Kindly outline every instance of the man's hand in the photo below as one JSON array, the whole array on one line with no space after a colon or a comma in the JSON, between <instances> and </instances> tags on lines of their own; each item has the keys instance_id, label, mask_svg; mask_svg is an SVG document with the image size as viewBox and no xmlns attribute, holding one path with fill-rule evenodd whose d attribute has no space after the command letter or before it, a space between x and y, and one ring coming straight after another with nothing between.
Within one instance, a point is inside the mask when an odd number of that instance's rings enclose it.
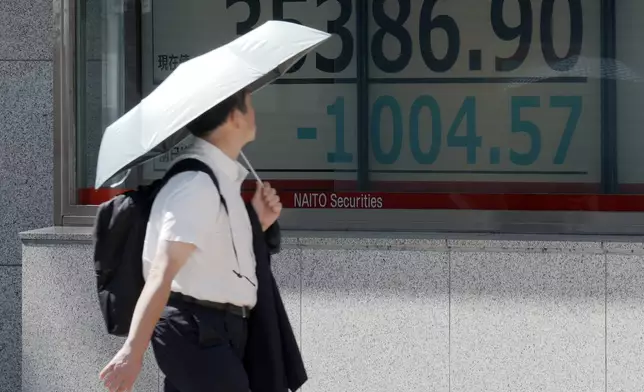
<instances>
[{"instance_id":1,"label":"man's hand","mask_svg":"<svg viewBox=\"0 0 644 392\"><path fill-rule=\"evenodd\" d=\"M126 344L100 373L100 377L107 389L111 392L131 392L135 382L142 368L143 355L133 352L132 348Z\"/></svg>"},{"instance_id":2,"label":"man's hand","mask_svg":"<svg viewBox=\"0 0 644 392\"><path fill-rule=\"evenodd\" d=\"M257 189L252 199L251 203L257 215L262 226L262 230L265 231L277 220L280 215L282 209L282 205L275 189L271 187L269 183L265 182L263 186L259 183L257 183Z\"/></svg>"}]
</instances>

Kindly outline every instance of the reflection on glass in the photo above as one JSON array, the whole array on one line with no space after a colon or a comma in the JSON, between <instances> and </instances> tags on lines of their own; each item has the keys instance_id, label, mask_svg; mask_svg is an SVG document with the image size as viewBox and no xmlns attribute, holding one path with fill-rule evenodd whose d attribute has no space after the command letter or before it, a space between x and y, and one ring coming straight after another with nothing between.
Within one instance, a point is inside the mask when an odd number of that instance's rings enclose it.
<instances>
[{"instance_id":1,"label":"reflection on glass","mask_svg":"<svg viewBox=\"0 0 644 392\"><path fill-rule=\"evenodd\" d=\"M366 15L357 0L269 0L247 1L166 0L118 1L79 0L85 11L79 34L83 43L83 61L78 67L82 87L78 93L79 188L91 185L101 131L133 103L139 93L138 100L158 86L179 64L234 39L270 19L284 19L334 33L331 40L293 66L284 78L254 94L259 138L245 150L256 170L280 190L288 208L396 208L441 209L449 208L510 209L611 209L615 200L603 198L611 192L643 193L644 165L640 162L642 110L638 108L644 85L644 56L638 42L644 32L634 20L644 7L634 0L622 1L616 12L604 2L530 0L369 0ZM123 186L128 187L160 177L174 157L190 143L189 138L165 154L135 170ZM134 14L141 23L129 24L131 3L141 4ZM357 177L369 179L366 188L358 188ZM378 203L349 203L366 198ZM547 200L522 196L549 196ZM366 68L358 67L360 60L366 61ZM366 28L357 22L366 17Z\"/></svg>"},{"instance_id":2,"label":"reflection on glass","mask_svg":"<svg viewBox=\"0 0 644 392\"><path fill-rule=\"evenodd\" d=\"M134 6L136 2L127 0L76 0L76 7L78 32L76 42L77 48L76 67L77 71L76 94L77 110L76 139L76 185L78 189L77 200L79 204L95 204L114 194L113 192L98 193L93 189L100 142L104 129L121 116L127 109L128 99L132 92L127 89L128 79L127 73L132 71L128 66L126 48L132 45L130 36L126 35L128 19L136 12ZM107 183L105 187L123 190L137 181L126 171L116 176Z\"/></svg>"}]
</instances>

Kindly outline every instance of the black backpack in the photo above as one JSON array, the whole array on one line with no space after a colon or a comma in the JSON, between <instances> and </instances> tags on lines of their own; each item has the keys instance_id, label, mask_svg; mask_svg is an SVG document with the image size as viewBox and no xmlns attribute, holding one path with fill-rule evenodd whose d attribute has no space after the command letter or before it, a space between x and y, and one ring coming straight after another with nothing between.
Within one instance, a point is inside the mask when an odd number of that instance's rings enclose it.
<instances>
[{"instance_id":1,"label":"black backpack","mask_svg":"<svg viewBox=\"0 0 644 392\"><path fill-rule=\"evenodd\" d=\"M155 197L170 178L179 173L190 171L201 171L209 175L219 191L219 186L216 176L206 164L196 159L184 159L175 164L162 178L150 184L117 196L99 206L94 228L94 264L99 302L108 334L119 336L127 336L135 307L144 286L142 263L142 254L149 216ZM222 205L227 209L225 201L219 192Z\"/></svg>"}]
</instances>

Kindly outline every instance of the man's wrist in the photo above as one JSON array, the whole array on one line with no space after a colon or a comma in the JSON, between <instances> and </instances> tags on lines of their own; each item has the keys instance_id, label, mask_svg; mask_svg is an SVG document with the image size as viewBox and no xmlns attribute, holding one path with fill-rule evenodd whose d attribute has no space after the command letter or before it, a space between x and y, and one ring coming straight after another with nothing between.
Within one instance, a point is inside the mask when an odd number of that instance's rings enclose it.
<instances>
[{"instance_id":1,"label":"man's wrist","mask_svg":"<svg viewBox=\"0 0 644 392\"><path fill-rule=\"evenodd\" d=\"M128 338L125 342L124 347L127 349L132 360L137 361L142 361L145 354L146 348L147 350L147 346L141 342Z\"/></svg>"}]
</instances>

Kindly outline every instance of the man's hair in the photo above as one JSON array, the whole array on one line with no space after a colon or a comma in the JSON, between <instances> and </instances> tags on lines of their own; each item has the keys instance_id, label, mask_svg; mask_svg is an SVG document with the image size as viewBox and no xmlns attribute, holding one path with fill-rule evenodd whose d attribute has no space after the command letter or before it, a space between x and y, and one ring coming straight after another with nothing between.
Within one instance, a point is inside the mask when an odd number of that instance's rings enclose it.
<instances>
[{"instance_id":1,"label":"man's hair","mask_svg":"<svg viewBox=\"0 0 644 392\"><path fill-rule=\"evenodd\" d=\"M248 93L247 89L243 89L218 104L205 112L188 124L186 126L189 132L196 137L205 137L225 122L230 114L235 110L239 110L243 113L246 113L247 108L245 99Z\"/></svg>"}]
</instances>

